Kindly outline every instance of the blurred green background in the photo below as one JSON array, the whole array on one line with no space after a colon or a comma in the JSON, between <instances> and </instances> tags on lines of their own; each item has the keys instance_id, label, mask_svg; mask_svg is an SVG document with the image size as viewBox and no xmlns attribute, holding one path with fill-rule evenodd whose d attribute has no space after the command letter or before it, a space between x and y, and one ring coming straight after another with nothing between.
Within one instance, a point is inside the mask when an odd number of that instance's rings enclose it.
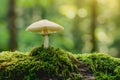
<instances>
[{"instance_id":1,"label":"blurred green background","mask_svg":"<svg viewBox=\"0 0 120 80\"><path fill-rule=\"evenodd\" d=\"M53 34L50 35L50 45L54 47L58 47L71 52L76 53L83 53L98 52L107 53L113 56L120 57L120 0L1 0L0 5L0 51L10 50L11 51L17 50L25 52L28 51L34 47L35 47L39 46L43 44L43 39L42 35L36 33L26 32L25 29L32 23L38 21L42 19L47 19L57 23L61 25L65 28L64 30L57 33Z\"/></svg>"}]
</instances>

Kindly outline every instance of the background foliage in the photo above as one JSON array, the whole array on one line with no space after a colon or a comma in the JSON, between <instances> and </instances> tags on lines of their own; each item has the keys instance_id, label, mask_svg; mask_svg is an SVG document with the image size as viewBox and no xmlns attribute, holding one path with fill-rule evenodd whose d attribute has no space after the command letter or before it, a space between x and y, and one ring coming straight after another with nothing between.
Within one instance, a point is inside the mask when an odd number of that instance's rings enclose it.
<instances>
[{"instance_id":1,"label":"background foliage","mask_svg":"<svg viewBox=\"0 0 120 80\"><path fill-rule=\"evenodd\" d=\"M120 57L120 49L119 51L120 43L120 32L119 34L120 28L120 0L2 0L0 3L0 51L7 50L12 50L29 51L32 47L39 46L43 44L43 38L41 35L34 33L26 32L25 29L32 23L39 20L43 19L47 19L55 22L63 26L66 29L63 31L61 31L55 34L51 34L50 37L50 45L55 47L59 47L72 52L75 53L82 53L97 52L108 53L114 56L119 57ZM10 24L11 18L14 18L13 22L12 22L15 28ZM11 34L12 30L15 30L15 33ZM9 13L13 10L14 14ZM11 8L9 8L13 5L15 5Z\"/></svg>"}]
</instances>

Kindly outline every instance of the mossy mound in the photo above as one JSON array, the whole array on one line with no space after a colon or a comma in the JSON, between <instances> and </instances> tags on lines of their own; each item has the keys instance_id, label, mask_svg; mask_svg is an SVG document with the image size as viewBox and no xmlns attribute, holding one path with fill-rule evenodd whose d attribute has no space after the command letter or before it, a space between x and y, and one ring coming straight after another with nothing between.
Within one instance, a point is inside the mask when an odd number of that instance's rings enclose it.
<instances>
[{"instance_id":1,"label":"mossy mound","mask_svg":"<svg viewBox=\"0 0 120 80\"><path fill-rule=\"evenodd\" d=\"M82 61L88 65L93 73L94 73L94 75L96 78L96 80L120 80L120 59L112 57L109 55L107 54L96 53L92 54L89 54L77 55L77 58L81 60L82 58Z\"/></svg>"},{"instance_id":2,"label":"mossy mound","mask_svg":"<svg viewBox=\"0 0 120 80\"><path fill-rule=\"evenodd\" d=\"M79 72L78 71L77 65L78 63L76 58L70 53L64 51L60 49L55 49L51 47L47 48L49 49L44 49L43 47L39 47L34 49L29 53L31 54L26 54L26 55L19 52L2 52L0 55L0 80L51 80L49 79L56 80L81 80L81 76Z\"/></svg>"},{"instance_id":3,"label":"mossy mound","mask_svg":"<svg viewBox=\"0 0 120 80\"><path fill-rule=\"evenodd\" d=\"M53 78L57 78L55 79L59 80L57 79L62 80L73 79L71 80L76 79L81 79L81 77L78 71L77 64L78 63L76 58L70 53L64 51L58 48L59 49L52 48L54 47L50 47L46 49L43 48L43 47L40 47L33 49L30 54L30 56L35 57L33 58L39 61L43 61L45 63L44 67L43 71L44 69L43 73L44 71L50 79L51 78L54 80Z\"/></svg>"}]
</instances>

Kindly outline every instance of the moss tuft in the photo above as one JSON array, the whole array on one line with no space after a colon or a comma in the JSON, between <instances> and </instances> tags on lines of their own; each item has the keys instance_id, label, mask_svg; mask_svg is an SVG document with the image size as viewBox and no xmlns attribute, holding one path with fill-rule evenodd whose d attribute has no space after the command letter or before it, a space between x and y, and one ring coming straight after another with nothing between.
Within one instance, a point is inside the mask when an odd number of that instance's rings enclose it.
<instances>
[{"instance_id":1,"label":"moss tuft","mask_svg":"<svg viewBox=\"0 0 120 80\"><path fill-rule=\"evenodd\" d=\"M71 53L67 52L64 51L58 48L56 49L52 47L50 47L46 49L43 48L43 47L39 47L34 49L30 52L30 56L34 57L34 59L42 61L46 63L45 67L44 68L45 72L50 76L53 76L58 78L65 79L65 80L69 78L73 79L77 77L79 77L79 80L81 76L80 76L78 71L77 64L78 63L77 60Z\"/></svg>"}]
</instances>

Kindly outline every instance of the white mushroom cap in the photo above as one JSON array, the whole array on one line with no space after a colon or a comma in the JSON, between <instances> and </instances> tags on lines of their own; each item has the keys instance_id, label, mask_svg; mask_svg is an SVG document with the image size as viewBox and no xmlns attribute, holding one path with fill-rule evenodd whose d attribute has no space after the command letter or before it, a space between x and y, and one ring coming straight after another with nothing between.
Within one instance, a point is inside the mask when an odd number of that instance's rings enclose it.
<instances>
[{"instance_id":1,"label":"white mushroom cap","mask_svg":"<svg viewBox=\"0 0 120 80\"><path fill-rule=\"evenodd\" d=\"M41 20L39 21L38 21L34 23L29 26L28 27L26 30L26 31L37 32L43 34L47 32L49 34L50 33L54 33L60 30L64 29L65 28L55 23L48 20Z\"/></svg>"}]
</instances>

